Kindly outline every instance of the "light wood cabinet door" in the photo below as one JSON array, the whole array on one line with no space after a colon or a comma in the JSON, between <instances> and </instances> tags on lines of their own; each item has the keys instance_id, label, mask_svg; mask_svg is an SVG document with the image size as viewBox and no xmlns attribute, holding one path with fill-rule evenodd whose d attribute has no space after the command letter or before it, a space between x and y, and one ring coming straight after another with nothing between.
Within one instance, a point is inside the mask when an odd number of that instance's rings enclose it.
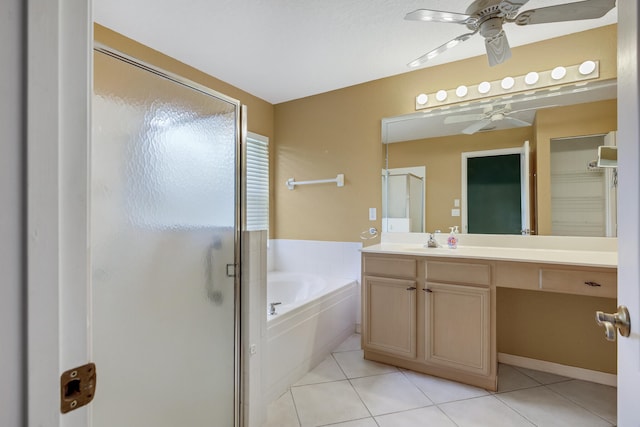
<instances>
[{"instance_id":1,"label":"light wood cabinet door","mask_svg":"<svg viewBox=\"0 0 640 427\"><path fill-rule=\"evenodd\" d=\"M424 303L424 320L425 342L424 361L430 364L454 369L479 375L489 375L491 371L491 292L489 288L427 282Z\"/></svg>"},{"instance_id":2,"label":"light wood cabinet door","mask_svg":"<svg viewBox=\"0 0 640 427\"><path fill-rule=\"evenodd\" d=\"M412 359L416 359L416 282L412 280L395 279L369 276L364 276L363 299L363 343L365 350L373 350Z\"/></svg>"}]
</instances>

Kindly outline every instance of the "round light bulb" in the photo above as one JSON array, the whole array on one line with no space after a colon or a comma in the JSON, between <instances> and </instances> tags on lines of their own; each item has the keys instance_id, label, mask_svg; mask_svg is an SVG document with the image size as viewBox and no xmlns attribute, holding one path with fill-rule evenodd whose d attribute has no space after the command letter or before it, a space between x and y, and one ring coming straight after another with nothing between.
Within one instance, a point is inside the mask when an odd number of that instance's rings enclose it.
<instances>
[{"instance_id":1,"label":"round light bulb","mask_svg":"<svg viewBox=\"0 0 640 427\"><path fill-rule=\"evenodd\" d=\"M444 90L439 90L436 94L436 99L440 102L442 102L447 99L447 92Z\"/></svg>"},{"instance_id":2,"label":"round light bulb","mask_svg":"<svg viewBox=\"0 0 640 427\"><path fill-rule=\"evenodd\" d=\"M428 100L428 96L426 94L422 93L423 94L419 94L416 99L418 104L420 105L424 105L427 104Z\"/></svg>"},{"instance_id":3,"label":"round light bulb","mask_svg":"<svg viewBox=\"0 0 640 427\"><path fill-rule=\"evenodd\" d=\"M579 72L581 75L585 75L585 76L590 74L594 71L596 67L596 63L594 61L588 60L589 61L584 61L579 67Z\"/></svg>"},{"instance_id":4,"label":"round light bulb","mask_svg":"<svg viewBox=\"0 0 640 427\"><path fill-rule=\"evenodd\" d=\"M478 87L478 92L482 94L485 94L489 92L491 88L491 84L489 82L485 81L483 82L481 82Z\"/></svg>"},{"instance_id":5,"label":"round light bulb","mask_svg":"<svg viewBox=\"0 0 640 427\"><path fill-rule=\"evenodd\" d=\"M551 77L555 80L559 80L566 76L566 68L561 66L554 68L551 73Z\"/></svg>"},{"instance_id":6,"label":"round light bulb","mask_svg":"<svg viewBox=\"0 0 640 427\"><path fill-rule=\"evenodd\" d=\"M515 81L512 77L505 77L501 82L501 86L504 90L508 90L514 87Z\"/></svg>"},{"instance_id":7,"label":"round light bulb","mask_svg":"<svg viewBox=\"0 0 640 427\"><path fill-rule=\"evenodd\" d=\"M467 86L461 85L456 88L456 95L460 98L467 96L468 90Z\"/></svg>"},{"instance_id":8,"label":"round light bulb","mask_svg":"<svg viewBox=\"0 0 640 427\"><path fill-rule=\"evenodd\" d=\"M528 85L532 85L537 83L539 79L539 74L536 72L529 72L525 77L525 83Z\"/></svg>"}]
</instances>

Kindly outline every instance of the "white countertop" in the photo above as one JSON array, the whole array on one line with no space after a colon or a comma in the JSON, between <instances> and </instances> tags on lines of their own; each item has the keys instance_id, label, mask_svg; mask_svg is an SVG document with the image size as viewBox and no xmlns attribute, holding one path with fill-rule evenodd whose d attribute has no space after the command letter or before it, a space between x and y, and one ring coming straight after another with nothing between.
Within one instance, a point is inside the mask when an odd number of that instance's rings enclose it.
<instances>
[{"instance_id":1,"label":"white countertop","mask_svg":"<svg viewBox=\"0 0 640 427\"><path fill-rule=\"evenodd\" d=\"M557 264L598 267L616 268L618 264L618 253L613 251L550 249L479 246L459 246L455 249L450 249L446 247L436 248L426 248L423 244L407 243L381 243L363 248L361 252L368 253L393 254L402 255L477 259L510 261Z\"/></svg>"}]
</instances>

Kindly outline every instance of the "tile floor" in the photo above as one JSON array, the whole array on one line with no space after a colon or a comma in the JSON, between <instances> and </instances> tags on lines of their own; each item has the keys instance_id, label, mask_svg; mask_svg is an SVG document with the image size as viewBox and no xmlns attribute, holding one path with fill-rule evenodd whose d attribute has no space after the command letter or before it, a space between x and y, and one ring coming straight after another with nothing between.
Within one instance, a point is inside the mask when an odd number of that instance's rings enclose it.
<instances>
[{"instance_id":1,"label":"tile floor","mask_svg":"<svg viewBox=\"0 0 640 427\"><path fill-rule=\"evenodd\" d=\"M319 365L268 407L267 423L262 427L301 427L324 426L359 427L468 426L610 426L616 424L616 388L507 365L499 365L499 391L493 392L374 362L364 360L360 344L360 335L353 334Z\"/></svg>"}]
</instances>

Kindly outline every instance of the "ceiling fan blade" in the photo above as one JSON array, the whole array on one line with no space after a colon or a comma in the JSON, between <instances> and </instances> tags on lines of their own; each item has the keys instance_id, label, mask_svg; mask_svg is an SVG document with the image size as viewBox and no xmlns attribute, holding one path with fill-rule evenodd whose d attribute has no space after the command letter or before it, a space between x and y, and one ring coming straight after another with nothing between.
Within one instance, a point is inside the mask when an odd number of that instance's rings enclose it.
<instances>
[{"instance_id":1,"label":"ceiling fan blade","mask_svg":"<svg viewBox=\"0 0 640 427\"><path fill-rule=\"evenodd\" d=\"M440 46L436 48L416 59L408 64L407 63L408 67L415 68L422 65L436 56L445 51L468 39L479 31L476 31L459 36Z\"/></svg>"},{"instance_id":2,"label":"ceiling fan blade","mask_svg":"<svg viewBox=\"0 0 640 427\"><path fill-rule=\"evenodd\" d=\"M464 24L477 21L477 18L473 18L469 15L465 14L451 12L423 9L419 9L405 15L405 20L411 20L433 22L455 23Z\"/></svg>"},{"instance_id":3,"label":"ceiling fan blade","mask_svg":"<svg viewBox=\"0 0 640 427\"><path fill-rule=\"evenodd\" d=\"M485 44L488 60L490 66L494 66L499 64L507 60L511 57L511 50L505 33L502 30L499 34L494 37L485 39Z\"/></svg>"},{"instance_id":4,"label":"ceiling fan blade","mask_svg":"<svg viewBox=\"0 0 640 427\"><path fill-rule=\"evenodd\" d=\"M472 121L482 120L488 117L484 114L470 114L466 115L447 116L444 120L444 124L450 124L467 122Z\"/></svg>"},{"instance_id":5,"label":"ceiling fan blade","mask_svg":"<svg viewBox=\"0 0 640 427\"><path fill-rule=\"evenodd\" d=\"M467 135L473 134L480 130L491 123L493 121L489 118L488 118L481 120L474 123L461 131L464 134L469 134Z\"/></svg>"},{"instance_id":6,"label":"ceiling fan blade","mask_svg":"<svg viewBox=\"0 0 640 427\"><path fill-rule=\"evenodd\" d=\"M504 15L513 17L523 5L527 3L530 0L503 0L498 6L499 9Z\"/></svg>"},{"instance_id":7,"label":"ceiling fan blade","mask_svg":"<svg viewBox=\"0 0 640 427\"><path fill-rule=\"evenodd\" d=\"M520 127L524 127L531 126L532 124L528 122L512 117L506 116L503 118L508 121L514 125Z\"/></svg>"},{"instance_id":8,"label":"ceiling fan blade","mask_svg":"<svg viewBox=\"0 0 640 427\"><path fill-rule=\"evenodd\" d=\"M570 21L579 20L594 19L602 17L615 7L615 0L585 0L585 1L570 3L525 11L516 16L515 21L516 25L525 25L547 23Z\"/></svg>"}]
</instances>

